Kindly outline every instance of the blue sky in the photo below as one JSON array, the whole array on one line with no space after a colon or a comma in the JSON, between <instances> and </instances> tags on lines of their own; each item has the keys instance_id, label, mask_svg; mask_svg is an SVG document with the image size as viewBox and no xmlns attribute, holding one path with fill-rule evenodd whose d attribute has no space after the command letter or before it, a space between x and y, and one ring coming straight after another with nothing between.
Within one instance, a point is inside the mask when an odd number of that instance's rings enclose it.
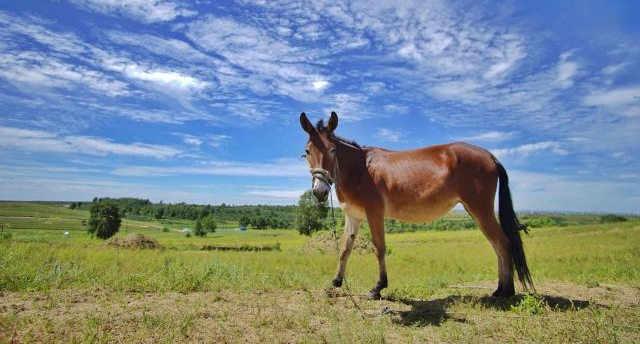
<instances>
[{"instance_id":1,"label":"blue sky","mask_svg":"<svg viewBox=\"0 0 640 344\"><path fill-rule=\"evenodd\" d=\"M29 200L88 200L95 196L128 196L175 202L246 204L293 204L310 183L306 163L300 158L306 138L297 121L302 110L316 120L335 110L341 118L337 133L366 145L402 149L462 140L488 148L504 163L510 174L516 209L531 210L640 212L640 20L639 1L540 2L478 1L371 1L343 2L251 1L79 0L43 1L3 1L0 6L0 199Z\"/></svg>"}]
</instances>

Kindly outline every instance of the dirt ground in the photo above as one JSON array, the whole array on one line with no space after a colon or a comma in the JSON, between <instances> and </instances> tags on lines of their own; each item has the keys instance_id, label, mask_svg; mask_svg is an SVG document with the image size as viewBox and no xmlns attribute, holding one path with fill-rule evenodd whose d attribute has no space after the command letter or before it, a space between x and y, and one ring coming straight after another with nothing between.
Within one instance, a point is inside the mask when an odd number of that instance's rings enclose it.
<instances>
[{"instance_id":1,"label":"dirt ground","mask_svg":"<svg viewBox=\"0 0 640 344\"><path fill-rule=\"evenodd\" d=\"M268 291L215 291L199 293L112 293L101 290L59 290L32 293L0 292L0 342L140 342L144 343L167 342L346 342L426 342L474 341L487 342L497 340L535 342L636 342L640 339L640 290L622 285L604 285L591 288L569 283L550 283L538 287L540 307L533 306L531 313L514 311L514 307L522 304L523 295L509 300L496 300L486 296L491 292L490 285L468 286L454 286L442 290L442 296L426 300L411 300L387 298L379 301L368 301L357 295L353 298L358 308L343 290L328 293L324 290Z\"/></svg>"}]
</instances>

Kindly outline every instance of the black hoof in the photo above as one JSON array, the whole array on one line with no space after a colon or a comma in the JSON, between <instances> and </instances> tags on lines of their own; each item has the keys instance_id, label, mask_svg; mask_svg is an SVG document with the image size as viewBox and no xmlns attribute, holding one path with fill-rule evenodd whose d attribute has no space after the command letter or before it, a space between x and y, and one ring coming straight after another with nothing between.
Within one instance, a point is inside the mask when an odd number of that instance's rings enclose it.
<instances>
[{"instance_id":1,"label":"black hoof","mask_svg":"<svg viewBox=\"0 0 640 344\"><path fill-rule=\"evenodd\" d=\"M339 279L337 278L333 280L332 281L332 285L337 288L342 286L343 281L341 280L343 279Z\"/></svg>"},{"instance_id":2,"label":"black hoof","mask_svg":"<svg viewBox=\"0 0 640 344\"><path fill-rule=\"evenodd\" d=\"M501 298L507 298L515 295L515 291L513 288L507 289L506 290L501 288L502 287L498 287L498 289L497 289L493 292L492 297Z\"/></svg>"},{"instance_id":3,"label":"black hoof","mask_svg":"<svg viewBox=\"0 0 640 344\"><path fill-rule=\"evenodd\" d=\"M365 298L369 300L380 300L381 298L381 296L380 291L375 290L371 290L370 292L365 295Z\"/></svg>"}]
</instances>

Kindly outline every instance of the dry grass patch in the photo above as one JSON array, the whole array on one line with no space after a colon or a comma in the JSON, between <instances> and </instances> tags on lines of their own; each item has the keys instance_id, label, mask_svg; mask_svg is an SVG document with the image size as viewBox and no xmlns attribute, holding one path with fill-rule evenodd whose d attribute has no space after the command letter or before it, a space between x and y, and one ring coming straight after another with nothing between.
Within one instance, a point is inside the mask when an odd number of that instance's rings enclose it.
<instances>
[{"instance_id":1,"label":"dry grass patch","mask_svg":"<svg viewBox=\"0 0 640 344\"><path fill-rule=\"evenodd\" d=\"M117 237L112 238L107 241L106 245L118 248L141 249L163 249L163 246L154 238L137 233L133 234L130 234L123 238Z\"/></svg>"},{"instance_id":2,"label":"dry grass patch","mask_svg":"<svg viewBox=\"0 0 640 344\"><path fill-rule=\"evenodd\" d=\"M337 254L338 248L342 247L343 243L342 235L338 234L339 238L338 239L334 238L333 233L326 231L319 234L315 235L307 241L303 247L303 252L308 253L320 253ZM373 246L370 238L365 235L358 235L355 240L353 245L352 252L357 253L369 253L373 252Z\"/></svg>"}]
</instances>

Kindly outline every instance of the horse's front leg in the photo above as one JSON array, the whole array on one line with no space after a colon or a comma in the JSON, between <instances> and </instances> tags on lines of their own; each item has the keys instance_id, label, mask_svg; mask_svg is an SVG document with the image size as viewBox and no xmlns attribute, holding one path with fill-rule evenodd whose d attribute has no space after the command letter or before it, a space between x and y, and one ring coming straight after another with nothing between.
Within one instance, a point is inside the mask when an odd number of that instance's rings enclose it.
<instances>
[{"instance_id":1,"label":"horse's front leg","mask_svg":"<svg viewBox=\"0 0 640 344\"><path fill-rule=\"evenodd\" d=\"M345 220L344 234L343 241L343 245L340 254L338 268L335 277L332 282L333 286L340 287L342 284L347 261L352 249L355 240L358 233L361 220L346 215Z\"/></svg>"},{"instance_id":2,"label":"horse's front leg","mask_svg":"<svg viewBox=\"0 0 640 344\"><path fill-rule=\"evenodd\" d=\"M385 252L386 250L384 234L384 217L382 212L367 212L367 219L369 224L374 251L376 257L378 261L379 269L379 280L367 296L368 298L377 300L381 298L380 291L387 287L387 277L385 261Z\"/></svg>"}]
</instances>

